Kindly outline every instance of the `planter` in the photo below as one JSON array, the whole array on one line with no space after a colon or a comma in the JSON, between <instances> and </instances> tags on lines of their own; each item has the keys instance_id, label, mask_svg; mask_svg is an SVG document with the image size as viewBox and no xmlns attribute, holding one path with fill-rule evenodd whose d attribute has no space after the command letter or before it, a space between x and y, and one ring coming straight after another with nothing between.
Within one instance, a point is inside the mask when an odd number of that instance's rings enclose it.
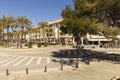
<instances>
[{"instance_id":1,"label":"planter","mask_svg":"<svg viewBox=\"0 0 120 80\"><path fill-rule=\"evenodd\" d=\"M38 48L38 46L37 45L33 45L32 48Z\"/></svg>"},{"instance_id":2,"label":"planter","mask_svg":"<svg viewBox=\"0 0 120 80\"><path fill-rule=\"evenodd\" d=\"M37 43L37 46L40 47L41 47L41 43Z\"/></svg>"},{"instance_id":3,"label":"planter","mask_svg":"<svg viewBox=\"0 0 120 80\"><path fill-rule=\"evenodd\" d=\"M44 43L44 47L47 47L49 45L46 43Z\"/></svg>"}]
</instances>

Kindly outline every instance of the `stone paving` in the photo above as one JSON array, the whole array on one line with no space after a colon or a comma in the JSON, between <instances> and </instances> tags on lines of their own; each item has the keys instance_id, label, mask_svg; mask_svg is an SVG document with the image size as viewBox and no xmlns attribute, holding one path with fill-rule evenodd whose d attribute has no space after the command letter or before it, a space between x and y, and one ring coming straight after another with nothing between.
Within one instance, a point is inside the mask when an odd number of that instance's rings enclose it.
<instances>
[{"instance_id":1,"label":"stone paving","mask_svg":"<svg viewBox=\"0 0 120 80\"><path fill-rule=\"evenodd\" d=\"M104 62L102 61L100 62L91 62L90 65L85 65L87 64L82 63L79 65L79 69L72 68L72 66L70 69L70 67L63 70L64 71L60 70L53 70L46 72L42 71L44 72L40 72L25 74L26 73L20 74L11 74L7 76L5 75L0 75L0 80L111 80L113 77L118 76L120 75L120 64L115 64L111 62L104 61Z\"/></svg>"},{"instance_id":2,"label":"stone paving","mask_svg":"<svg viewBox=\"0 0 120 80\"><path fill-rule=\"evenodd\" d=\"M120 64L118 63L117 63L110 61L99 61L101 62L93 61L95 62L91 62L90 65L87 65L83 63L80 63L79 68L80 69L76 69L73 67L66 67L63 71L57 68L58 69L54 69L54 68L50 70L47 71L49 72L44 72L44 70L38 71L40 72L29 72L29 74L22 73L18 73L14 74L10 73L10 75L0 74L0 80L111 80L113 77L120 76ZM106 51L106 49L93 49L93 50L102 51ZM112 49L113 53L114 51L117 52L115 51L119 52L120 50L118 49ZM110 50L111 53L111 49L107 49L108 51ZM67 47L68 49L70 48L68 47ZM11 50L13 49L8 49Z\"/></svg>"}]
</instances>

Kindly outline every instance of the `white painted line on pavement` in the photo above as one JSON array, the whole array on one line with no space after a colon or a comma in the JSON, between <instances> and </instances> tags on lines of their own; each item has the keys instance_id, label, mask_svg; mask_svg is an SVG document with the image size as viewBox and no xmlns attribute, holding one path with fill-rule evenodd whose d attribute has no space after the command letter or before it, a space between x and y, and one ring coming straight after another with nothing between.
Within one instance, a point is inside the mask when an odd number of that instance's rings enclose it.
<instances>
[{"instance_id":1,"label":"white painted line on pavement","mask_svg":"<svg viewBox=\"0 0 120 80\"><path fill-rule=\"evenodd\" d=\"M62 54L66 53L65 52L65 50L64 50Z\"/></svg>"},{"instance_id":2,"label":"white painted line on pavement","mask_svg":"<svg viewBox=\"0 0 120 80\"><path fill-rule=\"evenodd\" d=\"M50 58L47 58L47 64L50 64Z\"/></svg>"},{"instance_id":3,"label":"white painted line on pavement","mask_svg":"<svg viewBox=\"0 0 120 80\"><path fill-rule=\"evenodd\" d=\"M91 55L93 54L87 51L86 52L87 54Z\"/></svg>"},{"instance_id":4,"label":"white painted line on pavement","mask_svg":"<svg viewBox=\"0 0 120 80\"><path fill-rule=\"evenodd\" d=\"M22 57L20 56L7 63L1 66L4 67L12 63Z\"/></svg>"},{"instance_id":5,"label":"white painted line on pavement","mask_svg":"<svg viewBox=\"0 0 120 80\"><path fill-rule=\"evenodd\" d=\"M29 65L34 59L34 57L33 57L24 65Z\"/></svg>"},{"instance_id":6,"label":"white painted line on pavement","mask_svg":"<svg viewBox=\"0 0 120 80\"><path fill-rule=\"evenodd\" d=\"M0 57L0 61L5 59L6 58L10 56L5 56L1 58Z\"/></svg>"},{"instance_id":7,"label":"white painted line on pavement","mask_svg":"<svg viewBox=\"0 0 120 80\"><path fill-rule=\"evenodd\" d=\"M5 54L1 53L0 52L0 56L5 56Z\"/></svg>"},{"instance_id":8,"label":"white painted line on pavement","mask_svg":"<svg viewBox=\"0 0 120 80\"><path fill-rule=\"evenodd\" d=\"M13 55L12 57L8 56L11 58L8 58L0 62L1 63L6 62L4 61L9 61L11 59L15 57Z\"/></svg>"},{"instance_id":9,"label":"white painted line on pavement","mask_svg":"<svg viewBox=\"0 0 120 80\"><path fill-rule=\"evenodd\" d=\"M39 57L39 58L36 64L39 65L41 61L42 57Z\"/></svg>"},{"instance_id":10,"label":"white painted line on pavement","mask_svg":"<svg viewBox=\"0 0 120 80\"><path fill-rule=\"evenodd\" d=\"M69 56L71 54L69 50L68 52Z\"/></svg>"},{"instance_id":11,"label":"white painted line on pavement","mask_svg":"<svg viewBox=\"0 0 120 80\"><path fill-rule=\"evenodd\" d=\"M0 54L0 58L4 57L5 56L1 56Z\"/></svg>"},{"instance_id":12,"label":"white painted line on pavement","mask_svg":"<svg viewBox=\"0 0 120 80\"><path fill-rule=\"evenodd\" d=\"M120 52L106 52L109 53L120 53Z\"/></svg>"},{"instance_id":13,"label":"white painted line on pavement","mask_svg":"<svg viewBox=\"0 0 120 80\"><path fill-rule=\"evenodd\" d=\"M24 57L23 59L14 65L15 66L19 65L21 63L27 59L29 57Z\"/></svg>"},{"instance_id":14,"label":"white painted line on pavement","mask_svg":"<svg viewBox=\"0 0 120 80\"><path fill-rule=\"evenodd\" d=\"M78 52L82 55L84 55L84 51L83 53L79 48Z\"/></svg>"},{"instance_id":15,"label":"white painted line on pavement","mask_svg":"<svg viewBox=\"0 0 120 80\"><path fill-rule=\"evenodd\" d=\"M34 53L34 51L29 51L31 52L22 52L25 53Z\"/></svg>"},{"instance_id":16,"label":"white painted line on pavement","mask_svg":"<svg viewBox=\"0 0 120 80\"><path fill-rule=\"evenodd\" d=\"M76 55L77 55L77 52L75 51L72 52Z\"/></svg>"}]
</instances>

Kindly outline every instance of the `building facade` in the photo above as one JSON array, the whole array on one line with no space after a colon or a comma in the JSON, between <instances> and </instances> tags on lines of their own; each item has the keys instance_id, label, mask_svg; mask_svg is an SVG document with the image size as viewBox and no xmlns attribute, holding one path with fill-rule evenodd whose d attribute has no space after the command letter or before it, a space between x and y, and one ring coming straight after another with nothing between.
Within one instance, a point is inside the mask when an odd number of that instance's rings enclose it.
<instances>
[{"instance_id":1,"label":"building facade","mask_svg":"<svg viewBox=\"0 0 120 80\"><path fill-rule=\"evenodd\" d=\"M65 34L60 30L61 24L61 23L63 19L61 19L63 18L59 19L48 22L48 24L53 30L53 35L49 37L49 38L51 43L55 43L70 44L76 44L75 38L71 35L67 34ZM107 42L112 40L110 39L108 40L105 36L100 34L101 33L95 34L89 34L89 33L83 37L83 41L85 41L82 43L87 44L93 44L98 45L102 43L103 44L107 43ZM30 36L33 41L39 41L43 42L42 39L43 37L41 33L40 34L41 30L39 29L40 30L36 33L32 33L31 36ZM48 39L48 37L46 36L45 35L46 42ZM119 38L120 38L120 36L116 36ZM37 28L37 27L38 26L34 27Z\"/></svg>"}]
</instances>

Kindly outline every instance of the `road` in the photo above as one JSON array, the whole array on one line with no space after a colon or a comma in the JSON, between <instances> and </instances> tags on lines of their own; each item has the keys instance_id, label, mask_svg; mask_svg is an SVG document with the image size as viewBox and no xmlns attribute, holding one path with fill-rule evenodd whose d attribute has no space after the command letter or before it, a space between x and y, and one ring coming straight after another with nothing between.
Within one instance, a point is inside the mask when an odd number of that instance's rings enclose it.
<instances>
[{"instance_id":1,"label":"road","mask_svg":"<svg viewBox=\"0 0 120 80\"><path fill-rule=\"evenodd\" d=\"M27 67L31 72L34 71L44 71L44 67L47 66L48 69L59 69L61 67L60 64L61 58L59 57L63 57L63 60L67 62L68 62L68 60L72 59L74 62L76 56L72 56L75 55L78 53L81 53L79 54L85 57L92 56L93 59L102 54L103 54L103 51L106 52L115 52L116 54L116 50L111 50L113 51L109 50L101 50L101 52L97 52L89 50L78 50L67 47L61 46L55 46L53 47L40 48L32 49L6 49L0 48L0 72L1 74L5 74L6 73L6 69L10 70L9 71L9 72L14 73L19 73L24 72L24 74ZM66 67L70 65L65 64ZM120 50L117 50L117 52L120 52ZM83 57L81 58L84 59ZM62 54L64 55L61 55ZM52 55L54 56L51 56ZM94 56L96 57L93 57Z\"/></svg>"},{"instance_id":2,"label":"road","mask_svg":"<svg viewBox=\"0 0 120 80\"><path fill-rule=\"evenodd\" d=\"M59 68L60 66L60 64L58 63L52 62L52 58L53 59L55 58L51 57L51 53L54 51L60 51L58 50L63 48L59 46L55 46L57 47L42 48L38 49L8 49L0 48L0 73L4 73L4 75L7 68L10 72L25 72L25 69L28 68L29 68L30 71L38 71L43 70L45 66L55 68Z\"/></svg>"},{"instance_id":3,"label":"road","mask_svg":"<svg viewBox=\"0 0 120 80\"><path fill-rule=\"evenodd\" d=\"M60 60L62 60L58 57L52 57L51 55L55 52L59 53L62 50L68 49L66 47L62 46L54 46L50 47L43 48L27 49L16 49L4 48L0 48L0 72L1 74L5 74L7 69L10 71L8 72L15 73L19 73L24 72L24 74L27 67L29 70L29 71L33 72L31 71L35 72L44 71L45 66L47 66L48 69L60 69L61 65L60 67ZM56 61L58 62L55 62Z\"/></svg>"}]
</instances>

